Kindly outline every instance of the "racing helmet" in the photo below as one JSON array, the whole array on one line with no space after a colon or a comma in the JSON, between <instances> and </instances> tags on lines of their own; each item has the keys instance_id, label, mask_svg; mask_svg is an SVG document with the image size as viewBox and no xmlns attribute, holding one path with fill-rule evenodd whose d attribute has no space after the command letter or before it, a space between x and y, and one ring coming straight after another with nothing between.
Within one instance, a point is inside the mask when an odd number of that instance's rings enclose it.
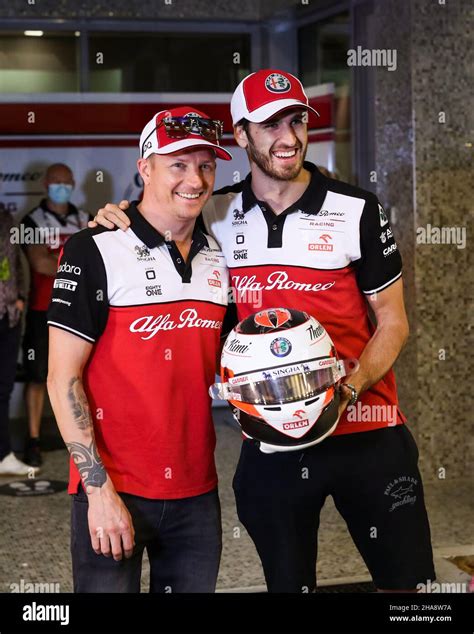
<instances>
[{"instance_id":1,"label":"racing helmet","mask_svg":"<svg viewBox=\"0 0 474 634\"><path fill-rule=\"evenodd\" d=\"M216 383L208 389L211 397L228 400L244 435L258 443L261 451L265 453L303 449L320 442L334 431L338 423L339 391L338 383L341 378L356 371L359 365L357 359L338 360L334 345L327 331L316 319L305 312L283 308L265 309L252 315L238 323L226 338L221 357L221 383Z\"/></svg>"}]
</instances>

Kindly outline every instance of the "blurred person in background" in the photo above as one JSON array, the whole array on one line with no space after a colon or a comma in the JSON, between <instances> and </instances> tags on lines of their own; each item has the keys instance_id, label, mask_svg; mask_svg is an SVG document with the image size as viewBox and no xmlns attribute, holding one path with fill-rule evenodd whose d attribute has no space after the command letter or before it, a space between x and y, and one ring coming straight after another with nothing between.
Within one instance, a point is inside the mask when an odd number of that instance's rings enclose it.
<instances>
[{"instance_id":1,"label":"blurred person in background","mask_svg":"<svg viewBox=\"0 0 474 634\"><path fill-rule=\"evenodd\" d=\"M15 378L21 331L21 318L25 305L25 281L22 268L20 247L11 238L11 230L14 226L11 214L6 211L0 211L0 475L15 475L24 476L35 470L17 459L11 448L9 429L9 404Z\"/></svg>"},{"instance_id":2,"label":"blurred person in background","mask_svg":"<svg viewBox=\"0 0 474 634\"><path fill-rule=\"evenodd\" d=\"M30 292L23 347L26 382L25 396L28 422L28 435L25 446L24 462L32 466L39 466L43 463L40 448L40 427L44 404L48 366L48 329L46 321L46 312L50 302L60 250L70 236L88 225L89 215L83 211L77 209L70 201L75 183L72 169L63 163L56 163L49 166L46 172L44 183L46 195L37 206L22 219L25 251L29 263L31 275Z\"/></svg>"}]
</instances>

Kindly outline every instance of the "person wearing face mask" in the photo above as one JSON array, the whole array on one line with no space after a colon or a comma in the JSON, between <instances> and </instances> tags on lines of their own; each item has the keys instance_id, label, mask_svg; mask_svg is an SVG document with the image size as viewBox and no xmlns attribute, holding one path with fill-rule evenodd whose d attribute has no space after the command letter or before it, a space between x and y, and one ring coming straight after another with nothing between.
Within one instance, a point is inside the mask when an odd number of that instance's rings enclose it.
<instances>
[{"instance_id":1,"label":"person wearing face mask","mask_svg":"<svg viewBox=\"0 0 474 634\"><path fill-rule=\"evenodd\" d=\"M27 214L22 221L23 246L30 266L30 292L23 345L24 365L26 376L25 397L28 421L28 436L26 440L24 462L38 468L42 462L39 442L41 419L43 410L48 368L48 329L46 319L46 312L50 302L60 250L70 236L85 227L90 217L86 212L77 209L70 201L75 184L72 171L66 164L54 163L47 168L44 181L46 194L37 207Z\"/></svg>"}]
</instances>

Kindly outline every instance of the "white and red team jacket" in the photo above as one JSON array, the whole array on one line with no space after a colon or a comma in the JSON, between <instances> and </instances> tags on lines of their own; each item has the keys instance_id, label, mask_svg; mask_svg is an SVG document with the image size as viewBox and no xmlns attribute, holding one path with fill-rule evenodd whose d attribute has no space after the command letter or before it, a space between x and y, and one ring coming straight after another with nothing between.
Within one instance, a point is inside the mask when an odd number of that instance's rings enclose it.
<instances>
[{"instance_id":1,"label":"white and red team jacket","mask_svg":"<svg viewBox=\"0 0 474 634\"><path fill-rule=\"evenodd\" d=\"M59 257L60 251L70 236L86 227L88 222L92 218L87 212L77 209L73 204L69 203L66 215L56 213L48 208L47 200L43 199L37 207L23 217L21 223L26 228L44 231L45 244L49 252ZM29 310L46 311L50 303L54 281L54 277L40 273L31 269L30 295L28 305ZM56 235L54 241L48 238L48 234L52 229Z\"/></svg>"},{"instance_id":2,"label":"white and red team jacket","mask_svg":"<svg viewBox=\"0 0 474 634\"><path fill-rule=\"evenodd\" d=\"M376 196L359 188L327 178L311 163L305 162L304 167L312 173L310 184L298 201L277 217L265 202L257 200L251 189L251 177L216 192L203 211L203 219L206 230L220 245L230 271L231 282L239 321L260 309L283 307L305 311L315 317L326 329L334 342L339 358L359 358L375 329L368 315L367 297L383 291L401 277L401 259L389 221ZM371 430L406 422L405 416L399 411L394 373L391 369L382 379L361 395L354 411L348 410L342 415L334 435Z\"/></svg>"},{"instance_id":3,"label":"white and red team jacket","mask_svg":"<svg viewBox=\"0 0 474 634\"><path fill-rule=\"evenodd\" d=\"M48 317L48 324L73 334L94 345L82 378L90 406L98 451L116 490L152 499L183 498L202 494L215 488L217 480L214 458L215 438L208 387L214 382L221 330L227 302L228 274L223 255L214 239L206 235L196 225L188 261L184 262L174 242L169 242L147 222L132 202L129 212L132 224L126 232L98 228L85 230L71 237L65 245L60 261ZM76 493L80 479L76 465L71 462L69 493Z\"/></svg>"}]
</instances>

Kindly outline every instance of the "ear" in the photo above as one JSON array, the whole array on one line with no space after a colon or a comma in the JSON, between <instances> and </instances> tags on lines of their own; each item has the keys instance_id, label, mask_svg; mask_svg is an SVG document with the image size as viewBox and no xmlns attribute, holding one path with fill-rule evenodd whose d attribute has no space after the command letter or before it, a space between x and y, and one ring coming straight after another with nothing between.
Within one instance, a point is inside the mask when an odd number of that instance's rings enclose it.
<instances>
[{"instance_id":1,"label":"ear","mask_svg":"<svg viewBox=\"0 0 474 634\"><path fill-rule=\"evenodd\" d=\"M151 179L151 160L142 158L137 160L137 167L144 184L149 184Z\"/></svg>"},{"instance_id":2,"label":"ear","mask_svg":"<svg viewBox=\"0 0 474 634\"><path fill-rule=\"evenodd\" d=\"M235 126L234 127L234 137L237 143L240 147L244 149L248 147L249 143L248 141L247 134L245 131L243 126L239 125Z\"/></svg>"}]
</instances>

